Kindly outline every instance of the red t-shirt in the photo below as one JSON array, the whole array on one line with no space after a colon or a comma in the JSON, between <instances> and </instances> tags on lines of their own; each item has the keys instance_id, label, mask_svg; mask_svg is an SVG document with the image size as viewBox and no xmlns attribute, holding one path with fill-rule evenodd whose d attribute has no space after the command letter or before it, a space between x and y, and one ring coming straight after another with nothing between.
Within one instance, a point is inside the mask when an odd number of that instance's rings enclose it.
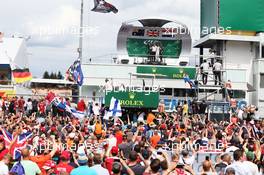
<instances>
[{"instance_id":1,"label":"red t-shirt","mask_svg":"<svg viewBox=\"0 0 264 175\"><path fill-rule=\"evenodd\" d=\"M122 131L121 133L120 131L116 133L115 136L117 140L116 146L117 146L123 142L123 136Z\"/></svg>"},{"instance_id":2,"label":"red t-shirt","mask_svg":"<svg viewBox=\"0 0 264 175\"><path fill-rule=\"evenodd\" d=\"M24 107L25 101L23 99L19 99L18 102L18 107L19 109L23 109Z\"/></svg>"},{"instance_id":3,"label":"red t-shirt","mask_svg":"<svg viewBox=\"0 0 264 175\"><path fill-rule=\"evenodd\" d=\"M105 167L108 171L110 175L112 174L112 166L114 162L114 158L110 157L109 157L105 159Z\"/></svg>"},{"instance_id":4,"label":"red t-shirt","mask_svg":"<svg viewBox=\"0 0 264 175\"><path fill-rule=\"evenodd\" d=\"M62 172L66 172L70 174L71 172L71 171L75 168L71 166L67 163L64 163L63 162L59 163L56 167L56 174L58 174Z\"/></svg>"},{"instance_id":5,"label":"red t-shirt","mask_svg":"<svg viewBox=\"0 0 264 175\"><path fill-rule=\"evenodd\" d=\"M44 113L45 111L45 104L46 103L43 102L39 103L39 111L40 113Z\"/></svg>"},{"instance_id":6,"label":"red t-shirt","mask_svg":"<svg viewBox=\"0 0 264 175\"><path fill-rule=\"evenodd\" d=\"M81 101L79 101L77 105L77 110L79 111L83 111L81 112L85 111L86 107L85 103L82 99Z\"/></svg>"}]
</instances>

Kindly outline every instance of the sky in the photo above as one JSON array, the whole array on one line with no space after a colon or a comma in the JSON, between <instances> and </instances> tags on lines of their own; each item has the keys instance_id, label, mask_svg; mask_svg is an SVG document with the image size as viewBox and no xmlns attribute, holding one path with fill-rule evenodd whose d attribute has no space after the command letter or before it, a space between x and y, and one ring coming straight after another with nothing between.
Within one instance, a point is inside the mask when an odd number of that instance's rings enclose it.
<instances>
[{"instance_id":1,"label":"sky","mask_svg":"<svg viewBox=\"0 0 264 175\"><path fill-rule=\"evenodd\" d=\"M55 72L60 70L63 74L78 56L77 50L79 42L78 32L80 23L80 0L9 0L1 2L0 11L1 20L0 27L0 31L4 33L5 37L10 37L13 35L27 38L28 54L30 69L34 77L41 77L44 71ZM120 11L116 14L112 13L106 14L96 13L89 10L93 8L93 0L84 0L84 16L85 36L83 42L83 61L87 60L92 57L99 57L103 55L108 55L104 58L110 58L109 54L117 53L116 44L118 31L123 22L135 19L140 19L152 17L156 17L175 20L185 24L190 28L194 28L196 32L191 32L193 41L199 39L199 32L195 29L199 29L200 21L200 0L106 0L116 6Z\"/></svg>"}]
</instances>

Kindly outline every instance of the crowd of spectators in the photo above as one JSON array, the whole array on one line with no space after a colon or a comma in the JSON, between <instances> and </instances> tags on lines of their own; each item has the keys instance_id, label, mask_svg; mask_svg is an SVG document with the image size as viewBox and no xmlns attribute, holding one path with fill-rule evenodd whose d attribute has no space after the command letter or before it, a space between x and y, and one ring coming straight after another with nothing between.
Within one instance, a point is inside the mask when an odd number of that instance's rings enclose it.
<instances>
[{"instance_id":1,"label":"crowd of spectators","mask_svg":"<svg viewBox=\"0 0 264 175\"><path fill-rule=\"evenodd\" d=\"M206 112L207 104L203 102L189 105L185 102L177 105L174 112L168 113L163 111L156 113L138 110L135 115L124 114L122 118L114 117L106 117L107 108L96 103L87 105L82 99L76 106L79 110L88 111L89 115L84 118L75 118L65 111L61 111L51 105L44 99L27 99L14 97L9 99L5 98L0 98L0 175L19 174L19 168L23 167L24 174L29 175L102 175L169 175L198 174L209 175L214 174L237 175L259 175L263 173L264 141L263 137L264 121L255 118L256 107L251 105L243 108L234 110L229 121L210 121ZM202 160L197 162L197 155L208 155ZM208 153L217 155L215 159L211 158ZM65 99L70 106L69 99ZM136 115L137 120L132 119ZM26 133L28 137L23 137Z\"/></svg>"}]
</instances>

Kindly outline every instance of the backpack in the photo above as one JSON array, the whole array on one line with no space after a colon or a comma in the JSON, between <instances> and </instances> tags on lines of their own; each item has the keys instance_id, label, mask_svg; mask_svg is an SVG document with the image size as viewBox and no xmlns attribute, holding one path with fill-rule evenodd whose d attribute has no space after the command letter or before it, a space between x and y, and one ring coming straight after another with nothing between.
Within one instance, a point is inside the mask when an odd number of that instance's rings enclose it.
<instances>
[{"instance_id":1,"label":"backpack","mask_svg":"<svg viewBox=\"0 0 264 175\"><path fill-rule=\"evenodd\" d=\"M18 175L25 175L25 171L23 166L22 165L20 161L14 165L10 171L10 172L15 174Z\"/></svg>"}]
</instances>

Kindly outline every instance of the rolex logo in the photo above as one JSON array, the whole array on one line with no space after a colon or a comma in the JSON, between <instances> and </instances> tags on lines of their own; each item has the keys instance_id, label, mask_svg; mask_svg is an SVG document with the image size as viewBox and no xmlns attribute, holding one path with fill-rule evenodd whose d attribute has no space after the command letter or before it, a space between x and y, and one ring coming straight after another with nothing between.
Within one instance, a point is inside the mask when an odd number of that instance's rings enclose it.
<instances>
[{"instance_id":1,"label":"rolex logo","mask_svg":"<svg viewBox=\"0 0 264 175\"><path fill-rule=\"evenodd\" d=\"M179 71L181 75L182 74L184 73L184 69L180 69Z\"/></svg>"},{"instance_id":2,"label":"rolex logo","mask_svg":"<svg viewBox=\"0 0 264 175\"><path fill-rule=\"evenodd\" d=\"M155 73L156 73L157 69L156 68L152 68L152 72Z\"/></svg>"},{"instance_id":3,"label":"rolex logo","mask_svg":"<svg viewBox=\"0 0 264 175\"><path fill-rule=\"evenodd\" d=\"M135 97L135 93L131 92L129 94L129 98L132 99L136 98Z\"/></svg>"}]
</instances>

